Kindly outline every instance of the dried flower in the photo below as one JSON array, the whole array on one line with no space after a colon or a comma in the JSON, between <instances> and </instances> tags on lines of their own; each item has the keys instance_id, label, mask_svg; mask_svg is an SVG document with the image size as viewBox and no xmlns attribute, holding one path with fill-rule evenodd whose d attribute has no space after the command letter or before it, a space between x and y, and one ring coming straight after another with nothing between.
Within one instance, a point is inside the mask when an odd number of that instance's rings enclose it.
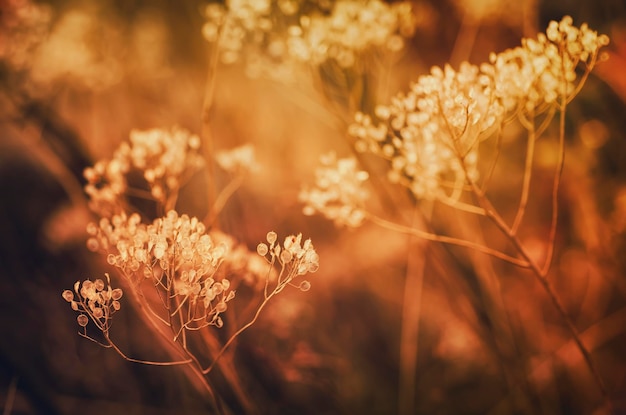
<instances>
[{"instance_id":1,"label":"dried flower","mask_svg":"<svg viewBox=\"0 0 626 415\"><path fill-rule=\"evenodd\" d=\"M166 216L155 219L150 225L143 224L139 215L135 213L129 217L125 214L114 215L111 219L102 218L98 227L90 226L92 245L96 245L107 254L107 261L118 268L134 283L140 283L142 278L137 276L152 279L155 285L173 286L173 294L189 300L190 304L202 306L205 312L217 321L219 314L214 308L216 301L225 303L234 297L234 291L229 290L230 282L226 279L217 280L214 275L228 252L226 243L215 244L212 239L206 232L205 226L195 217L180 215L172 209Z\"/></svg>"},{"instance_id":2,"label":"dried flower","mask_svg":"<svg viewBox=\"0 0 626 415\"><path fill-rule=\"evenodd\" d=\"M353 66L358 55L374 48L395 51L403 48L405 39L413 34L416 25L409 1L389 4L379 0L358 1L354 0L341 0L327 4L320 2L301 2L293 0L282 0L275 3L268 0L229 0L223 6L213 3L205 8L206 23L203 28L204 37L220 49L220 60L227 65L245 58L246 72L253 77L264 76L283 81L293 79L293 70L296 65L319 65L330 59L338 62L341 67L346 68Z\"/></svg>"},{"instance_id":3,"label":"dried flower","mask_svg":"<svg viewBox=\"0 0 626 415\"><path fill-rule=\"evenodd\" d=\"M198 136L178 127L174 127L170 130L154 129L145 131L133 130L130 134L130 141L122 143L115 152L111 160L99 161L92 167L85 170L84 175L88 182L84 189L90 198L90 208L104 218L123 212L125 203L124 197L128 187L127 176L132 169L140 170L148 185L152 196L165 206L169 196L177 192L186 179L203 165L203 159L199 154L200 140Z\"/></svg>"},{"instance_id":4,"label":"dried flower","mask_svg":"<svg viewBox=\"0 0 626 415\"><path fill-rule=\"evenodd\" d=\"M553 105L557 105L557 98L568 101L576 91L576 68L583 62L590 71L600 48L608 43L606 36L599 36L585 25L575 29L569 16L559 23L551 22L546 35L540 34L536 40L524 39L521 47L490 56L491 63L478 66L463 63L457 71L450 66L432 68L430 74L419 77L407 93L401 93L392 99L390 105L379 105L372 116L358 112L348 131L356 140L357 151L373 153L389 161L389 179L406 187L419 199L436 200L455 203L460 197L467 182L478 180L479 144L512 114L533 116Z\"/></svg>"},{"instance_id":5,"label":"dried flower","mask_svg":"<svg viewBox=\"0 0 626 415\"><path fill-rule=\"evenodd\" d=\"M112 289L110 283L110 278L109 274L105 274L106 280L98 279L94 281L87 279L82 282L78 281L74 284L74 292L68 290L64 290L62 295L65 300L70 303L72 309L80 313L77 317L77 323L82 327L86 327L90 319L106 336L110 327L112 315L122 307L119 302L124 292L119 288Z\"/></svg>"},{"instance_id":6,"label":"dried flower","mask_svg":"<svg viewBox=\"0 0 626 415\"><path fill-rule=\"evenodd\" d=\"M299 195L299 200L306 205L303 210L304 214L309 215L320 213L337 224L355 227L359 226L365 218L364 206L369 194L362 184L368 179L368 173L358 169L356 158L345 158L337 159L335 153L330 153L320 158L322 166L317 168L314 188L303 188Z\"/></svg>"},{"instance_id":7,"label":"dried flower","mask_svg":"<svg viewBox=\"0 0 626 415\"><path fill-rule=\"evenodd\" d=\"M273 264L277 261L281 266L281 270L278 280L278 284L273 293L279 293L286 285L291 284L292 280L298 276L316 272L319 267L319 257L310 239L308 239L302 242L302 234L292 235L286 237L282 246L276 243L277 237L275 232L269 231L266 238L267 243L260 243L257 247L257 253L268 260L269 263ZM308 283L304 285L310 287Z\"/></svg>"},{"instance_id":8,"label":"dried flower","mask_svg":"<svg viewBox=\"0 0 626 415\"><path fill-rule=\"evenodd\" d=\"M221 168L231 173L244 172L255 172L260 168L256 162L254 148L251 143L228 150L219 151L216 155L215 158Z\"/></svg>"}]
</instances>

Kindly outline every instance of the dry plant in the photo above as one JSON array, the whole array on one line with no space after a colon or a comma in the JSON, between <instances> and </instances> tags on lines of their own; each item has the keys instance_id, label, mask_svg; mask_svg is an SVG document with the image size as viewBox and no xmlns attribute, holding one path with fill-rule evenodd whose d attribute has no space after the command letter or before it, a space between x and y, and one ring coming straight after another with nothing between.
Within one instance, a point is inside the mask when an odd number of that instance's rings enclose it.
<instances>
[{"instance_id":1,"label":"dry plant","mask_svg":"<svg viewBox=\"0 0 626 415\"><path fill-rule=\"evenodd\" d=\"M567 185L561 181L568 136L566 113L598 62L608 38L583 25L576 27L569 16L549 24L547 31L513 49L491 54L487 63L451 66L464 58L472 39L459 35L448 64L419 77L407 91L388 99L389 90L395 88L392 68L428 18L420 2L293 0L226 0L202 6L202 35L210 47L207 78L203 94L198 135L182 127L137 129L105 159L84 170L85 192L96 220L87 226L87 248L101 254L111 268L104 276L79 280L61 295L78 315L79 335L137 364L182 367L194 384L200 384L214 412L264 412L251 397L233 356L235 344L243 332L255 325L272 300L294 301L278 295L289 287L308 292L312 285L302 277L318 270L320 253L336 261L336 274L346 273L330 239L321 247L297 234L281 238L271 230L255 250L220 228L234 195L263 168L251 143L220 152L233 137L216 128L220 84L236 65L249 79L280 84L281 98L311 114L345 140L321 157L314 183L299 192L305 215L320 213L340 227L361 228L359 232L341 234L341 240L352 249L372 247L363 225L369 223L396 234L393 244L409 235L402 302L398 371L399 413L417 413L415 402L419 319L433 318L433 312L421 308L428 240L450 247L446 260L492 269L498 280L513 272L534 278L556 310L610 410L610 388L592 355L593 348L580 332L555 284L549 279L558 247L559 195ZM19 74L29 74L35 85L68 78L90 90L107 90L123 76L124 65L105 41L97 54L77 40L94 23L83 13L67 13L50 34L50 8L27 3L20 9L27 27L10 30L12 42L0 42L0 54ZM167 360L145 359L128 350L112 323L127 307L138 309L150 330L160 335ZM149 59L168 60L142 46L135 77L166 77L173 67L157 67ZM473 16L465 3L455 1L456 8L466 10L460 33L476 35L479 23L498 2L487 2ZM545 177L541 151L547 147L558 149L551 167L549 201L534 193L533 184ZM512 136L523 130L525 155L521 165L510 162L516 158ZM549 211L549 225L544 235L530 210L536 206ZM496 12L491 19L534 11L535 2ZM206 215L190 215L189 195L208 201ZM304 347L298 357L308 364L324 366L325 360ZM361 320L379 312L364 301L355 312ZM63 182L73 185L68 193L76 196L77 180L64 170ZM532 377L529 371L515 374L514 389ZM519 178L519 189L501 178L502 172ZM299 176L277 162L276 174ZM350 264L350 273L363 272L370 264ZM436 222L439 213L455 215L443 225ZM289 306L275 310L274 321L289 313ZM220 397L224 383L230 388L228 398ZM264 136L244 138L258 145ZM339 156L347 144L352 156ZM117 32L104 30L105 37L115 38ZM65 59L55 58L66 44ZM361 284L377 293L372 281ZM266 123L283 121L278 113ZM389 254L383 249L371 262ZM455 314L440 312L440 320ZM270 195L270 188L254 189ZM378 388L379 379L367 379ZM382 293L394 284L385 282ZM285 207L271 201L277 211Z\"/></svg>"},{"instance_id":2,"label":"dry plant","mask_svg":"<svg viewBox=\"0 0 626 415\"><path fill-rule=\"evenodd\" d=\"M604 380L579 332L547 277L553 261L559 212L558 197L564 160L566 133L566 112L568 105L580 91L600 56L600 49L609 43L608 37L591 30L586 24L576 27L568 15L559 22L551 21L546 32L535 39L522 39L522 46L490 55L490 61L478 66L464 62L457 71L450 66L433 67L430 74L419 77L407 93L400 93L387 105L377 105L372 114L357 112L348 130L357 152L374 154L388 162L388 183L407 188L417 204L424 202L447 206L455 210L488 219L504 236L509 243L501 247L478 241L430 231L424 219L418 220L416 226L382 217L367 208L370 195L364 186L370 174L359 166L355 157L339 158L334 154L323 156L313 186L305 187L300 195L305 215L320 213L340 226L359 227L367 220L388 229L426 240L469 248L530 271L545 291L579 349L603 397L606 407L610 409L610 398ZM534 253L520 236L523 229L536 156L535 145L542 140L557 140L558 156L552 179L551 218L544 253ZM505 129L515 122L527 131L526 156L516 213L510 221L492 204L493 192L488 189L503 152L502 139ZM557 116L558 132L554 138L548 130Z\"/></svg>"},{"instance_id":3,"label":"dry plant","mask_svg":"<svg viewBox=\"0 0 626 415\"><path fill-rule=\"evenodd\" d=\"M188 365L203 383L217 411L222 411L221 404L207 377L229 347L241 333L254 324L270 300L289 286L308 292L311 283L299 277L318 270L319 258L310 239L303 240L301 234L287 236L281 245L274 231L267 232L267 242L259 243L256 254L234 245L233 238L215 230L211 231L198 218L176 212L176 202L181 188L204 164L198 153L200 145L199 137L179 128L168 130L131 131L130 142L121 144L110 160L103 160L84 171L88 183L84 188L90 199L90 207L101 219L88 225L88 249L105 254L107 262L118 270L130 292L132 301L142 310L154 329L175 346L180 360L159 362L130 357L116 345L111 332L113 314L121 309L123 291L119 288L112 289L109 274L103 279L77 281L73 290L64 290L63 297L78 314L77 321L82 330L80 335L104 347L111 348L127 361L159 366ZM211 331L225 326L222 316L235 298L235 287L246 285L257 287L261 281L262 299L250 321L232 333L222 346L215 347L220 337ZM255 167L253 147L245 146L216 154L216 161L223 169L233 173L233 180L217 197L208 218L213 220L248 170ZM157 217L150 221L133 206L133 199L154 201ZM208 343L212 356L203 355L192 335ZM94 326L100 334L88 334L88 328ZM140 176L139 183L132 183L133 173ZM249 411L253 410L249 403L241 402Z\"/></svg>"}]
</instances>

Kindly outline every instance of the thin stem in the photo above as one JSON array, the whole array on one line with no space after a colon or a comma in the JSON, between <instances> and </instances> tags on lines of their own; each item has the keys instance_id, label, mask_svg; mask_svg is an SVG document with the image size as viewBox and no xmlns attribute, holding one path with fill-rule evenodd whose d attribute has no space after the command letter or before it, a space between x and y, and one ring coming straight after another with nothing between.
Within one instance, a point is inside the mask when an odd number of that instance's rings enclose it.
<instances>
[{"instance_id":1,"label":"thin stem","mask_svg":"<svg viewBox=\"0 0 626 415\"><path fill-rule=\"evenodd\" d=\"M548 246L546 254L546 259L544 264L540 271L542 277L546 276L553 260L556 235L558 218L558 193L564 164L565 118L566 103L563 99L560 104L559 125L559 151L557 164L553 182L552 195L552 211L551 222L548 240Z\"/></svg>"},{"instance_id":2,"label":"thin stem","mask_svg":"<svg viewBox=\"0 0 626 415\"><path fill-rule=\"evenodd\" d=\"M129 357L124 353L122 351L110 338L106 333L105 337L109 346L118 353L121 357L130 362L156 366L166 366L187 365L193 361L190 359L179 361L172 361L162 362L152 361L137 359Z\"/></svg>"},{"instance_id":3,"label":"thin stem","mask_svg":"<svg viewBox=\"0 0 626 415\"><path fill-rule=\"evenodd\" d=\"M510 263L523 268L528 268L529 264L527 259L521 259L513 257L496 250L467 240L441 235L439 235L391 222L371 214L367 214L366 218L380 226L395 231L416 236L423 239L433 241L454 245L470 248Z\"/></svg>"},{"instance_id":4,"label":"thin stem","mask_svg":"<svg viewBox=\"0 0 626 415\"><path fill-rule=\"evenodd\" d=\"M207 218L204 223L210 225L214 222L219 215L222 210L227 202L230 198L243 183L244 175L243 173L238 173L236 177L231 180L228 184L219 194L216 198L211 209Z\"/></svg>"},{"instance_id":5,"label":"thin stem","mask_svg":"<svg viewBox=\"0 0 626 415\"><path fill-rule=\"evenodd\" d=\"M408 415L415 413L415 406L414 393L415 389L419 330L424 275L426 259L425 251L426 245L424 240L417 238L413 235L409 235L409 247L407 259L407 270L405 282L401 325L400 348L399 408L399 413ZM414 208L414 223L419 221L418 209ZM432 203L426 216L430 217L432 210ZM416 256L414 251L420 251Z\"/></svg>"},{"instance_id":6,"label":"thin stem","mask_svg":"<svg viewBox=\"0 0 626 415\"><path fill-rule=\"evenodd\" d=\"M451 52L449 62L454 65L458 65L464 60L468 59L470 53L473 49L479 27L479 23L468 12L464 13L458 33L456 37L455 43Z\"/></svg>"},{"instance_id":7,"label":"thin stem","mask_svg":"<svg viewBox=\"0 0 626 415\"><path fill-rule=\"evenodd\" d=\"M274 291L265 298L257 310L254 316L250 322L243 326L235 332L223 346L215 357L213 361L210 366L202 371L203 374L207 374L211 372L211 371L219 360L226 350L238 336L254 324L257 320L260 314L263 309L268 303L271 298L277 293Z\"/></svg>"},{"instance_id":8,"label":"thin stem","mask_svg":"<svg viewBox=\"0 0 626 415\"><path fill-rule=\"evenodd\" d=\"M201 133L203 140L203 146L204 158L206 163L208 176L207 193L207 206L211 206L215 196L215 186L213 182L214 177L213 144L211 125L211 111L213 104L219 60L219 56L220 44L222 39L224 22L220 26L217 39L212 49L209 54L209 60L207 74L207 79L206 83L201 117L202 121ZM208 211L207 216L211 213Z\"/></svg>"},{"instance_id":9,"label":"thin stem","mask_svg":"<svg viewBox=\"0 0 626 415\"><path fill-rule=\"evenodd\" d=\"M459 210L483 216L485 216L484 209L481 208L452 198L444 195L444 197L439 197L437 200L447 205Z\"/></svg>"},{"instance_id":10,"label":"thin stem","mask_svg":"<svg viewBox=\"0 0 626 415\"><path fill-rule=\"evenodd\" d=\"M537 280L541 284L551 301L563 320L589 368L599 388L606 403L610 406L608 398L608 393L603 381L593 361L590 353L584 345L582 341L578 330L564 308L546 277L547 270L543 270L533 261L517 236L513 234L502 218L493 207L491 203L484 194L473 181L470 181L480 205L484 206L487 215L496 225L509 239L528 266ZM555 178L555 185L560 184ZM561 169L557 172L560 176ZM553 193L557 193L557 188Z\"/></svg>"},{"instance_id":11,"label":"thin stem","mask_svg":"<svg viewBox=\"0 0 626 415\"><path fill-rule=\"evenodd\" d=\"M496 146L495 153L486 174L485 178L482 182L482 188L485 192L493 176L501 150L502 136L502 123L498 127L498 131L496 135Z\"/></svg>"},{"instance_id":12,"label":"thin stem","mask_svg":"<svg viewBox=\"0 0 626 415\"><path fill-rule=\"evenodd\" d=\"M511 233L516 234L525 214L527 204L532 173L532 166L534 157L535 139L536 141L534 122L531 120L527 141L527 146L523 180L522 187L522 191L518 208L517 213L511 228Z\"/></svg>"}]
</instances>

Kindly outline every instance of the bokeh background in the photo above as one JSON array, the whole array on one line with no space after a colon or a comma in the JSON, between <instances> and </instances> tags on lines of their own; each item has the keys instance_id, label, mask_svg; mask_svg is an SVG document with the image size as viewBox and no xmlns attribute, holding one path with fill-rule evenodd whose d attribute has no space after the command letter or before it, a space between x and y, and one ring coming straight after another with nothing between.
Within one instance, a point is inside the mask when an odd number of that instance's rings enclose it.
<instances>
[{"instance_id":1,"label":"bokeh background","mask_svg":"<svg viewBox=\"0 0 626 415\"><path fill-rule=\"evenodd\" d=\"M296 84L246 76L244 64L218 65L215 70L215 91L208 115L213 149L254 143L261 170L248 178L220 215L219 227L253 249L270 229L283 235L301 232L312 239L320 255L320 269L311 279L311 291L287 291L273 302L254 326L240 337L231 356L246 395L260 414L601 414L602 397L567 331L539 285L526 273L473 252L422 242L370 225L355 230L339 229L321 217L305 217L297 197L302 184L312 181L319 155L330 150L349 155L341 99L303 76ZM6 414L208 414L208 403L182 369L136 365L76 335L75 316L60 295L77 280L112 272L100 256L85 249L85 226L92 219L83 190L82 169L109 156L133 129L168 128L176 124L198 134L204 129L203 112L212 49L202 35L204 2L193 0L56 1L0 0L0 402ZM566 14L611 37L608 60L597 67L567 115L567 145L555 261L549 277L594 358L611 396L615 413L626 413L626 77L626 4L621 0L570 1L422 0L412 2L417 19L415 34L389 64L389 75L377 92L382 103L434 65L485 62L490 52L517 46L523 36L533 37ZM535 175L524 236L526 244L541 252L549 225L551 177L556 150L547 141L538 143ZM125 303L115 322L113 335L131 355L155 359L167 356L131 304ZM510 138L491 189L506 216L515 204L525 145ZM474 233L480 224L448 208L419 206L429 211L434 229L460 236ZM372 208L395 217L410 216L412 203L399 189L376 192ZM206 213L206 177L184 188L178 210L195 216ZM234 414L244 410L217 375L213 380ZM484 237L497 245L503 241L488 227ZM209 179L218 189L227 179L218 175ZM370 159L372 173L380 166Z\"/></svg>"}]
</instances>

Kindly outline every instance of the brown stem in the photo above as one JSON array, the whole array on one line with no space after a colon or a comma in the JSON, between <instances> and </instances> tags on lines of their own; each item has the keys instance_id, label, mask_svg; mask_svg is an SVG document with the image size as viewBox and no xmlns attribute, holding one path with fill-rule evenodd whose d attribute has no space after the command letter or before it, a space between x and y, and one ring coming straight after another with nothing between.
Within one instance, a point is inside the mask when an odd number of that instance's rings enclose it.
<instances>
[{"instance_id":1,"label":"brown stem","mask_svg":"<svg viewBox=\"0 0 626 415\"><path fill-rule=\"evenodd\" d=\"M498 213L496 212L491 203L474 182L470 181L479 203L485 210L486 214L495 224L508 238L525 261L535 277L542 286L556 309L565 323L570 333L588 366L598 386L607 405L610 406L608 392L589 352L582 341L578 330L564 308L546 277L547 271L543 271L531 258L519 239L511 230ZM558 189L553 192L556 193Z\"/></svg>"},{"instance_id":2,"label":"brown stem","mask_svg":"<svg viewBox=\"0 0 626 415\"><path fill-rule=\"evenodd\" d=\"M520 267L525 268L529 267L528 261L510 256L501 252L485 246L466 240L442 235L438 235L388 221L371 214L367 214L366 218L374 223L385 228L396 231L401 233L408 234L427 240L465 247L472 249L500 259Z\"/></svg>"}]
</instances>

